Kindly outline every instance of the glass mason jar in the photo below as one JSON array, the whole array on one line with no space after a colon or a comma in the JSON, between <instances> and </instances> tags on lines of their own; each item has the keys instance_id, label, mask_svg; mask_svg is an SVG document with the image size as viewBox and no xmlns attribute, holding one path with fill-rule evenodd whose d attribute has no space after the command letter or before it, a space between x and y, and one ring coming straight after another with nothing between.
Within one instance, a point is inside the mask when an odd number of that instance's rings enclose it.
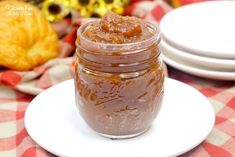
<instances>
[{"instance_id":1,"label":"glass mason jar","mask_svg":"<svg viewBox=\"0 0 235 157\"><path fill-rule=\"evenodd\" d=\"M155 25L146 22L149 29L153 32L153 36L146 40L140 42L124 44L107 44L94 42L84 37L83 34L84 30L92 24L92 22L90 22L80 27L77 33L77 39L76 43L77 47L75 69L75 86L76 104L83 118L92 129L101 135L112 138L127 138L136 136L146 131L151 125L151 124L157 115L160 108L163 95L164 73L162 62L160 58L160 47L159 49L160 35Z\"/></svg>"}]
</instances>

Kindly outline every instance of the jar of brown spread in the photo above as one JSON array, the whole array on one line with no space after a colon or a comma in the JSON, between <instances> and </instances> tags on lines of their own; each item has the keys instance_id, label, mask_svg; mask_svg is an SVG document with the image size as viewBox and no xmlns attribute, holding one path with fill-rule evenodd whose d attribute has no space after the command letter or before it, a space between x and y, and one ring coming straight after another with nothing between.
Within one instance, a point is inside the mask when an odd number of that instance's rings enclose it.
<instances>
[{"instance_id":1,"label":"jar of brown spread","mask_svg":"<svg viewBox=\"0 0 235 157\"><path fill-rule=\"evenodd\" d=\"M77 46L75 72L76 103L82 116L88 125L96 132L105 136L113 138L124 138L137 136L147 130L157 115L160 108L163 95L163 90L164 76L162 62L159 56L160 52L159 44L160 40L159 33L155 25L146 22L133 17L123 17L110 12L100 20L90 22L80 27L77 33Z\"/></svg>"}]
</instances>

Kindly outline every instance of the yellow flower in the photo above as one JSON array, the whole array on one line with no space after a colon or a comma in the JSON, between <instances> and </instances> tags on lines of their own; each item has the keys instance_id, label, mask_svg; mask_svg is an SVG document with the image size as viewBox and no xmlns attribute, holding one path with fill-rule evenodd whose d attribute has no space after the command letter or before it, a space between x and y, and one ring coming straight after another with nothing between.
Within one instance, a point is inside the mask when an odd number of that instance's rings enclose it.
<instances>
[{"instance_id":1,"label":"yellow flower","mask_svg":"<svg viewBox=\"0 0 235 157\"><path fill-rule=\"evenodd\" d=\"M70 4L68 0L47 0L43 2L42 11L45 16L46 16L47 20L52 21L56 21L62 19L70 13Z\"/></svg>"},{"instance_id":2,"label":"yellow flower","mask_svg":"<svg viewBox=\"0 0 235 157\"><path fill-rule=\"evenodd\" d=\"M107 5L107 9L114 12L118 14L122 14L124 10L124 2L123 4L122 0L105 0Z\"/></svg>"},{"instance_id":3,"label":"yellow flower","mask_svg":"<svg viewBox=\"0 0 235 157\"><path fill-rule=\"evenodd\" d=\"M107 12L107 8L106 4L104 0L95 0L92 5L93 7L93 11L92 15L96 17L102 17Z\"/></svg>"},{"instance_id":4,"label":"yellow flower","mask_svg":"<svg viewBox=\"0 0 235 157\"><path fill-rule=\"evenodd\" d=\"M49 21L54 21L59 20L63 18L70 13L72 9L76 10L82 17L92 17L90 16L97 17L101 17L108 11L112 11L119 14L123 14L124 8L129 2L129 0L46 0L43 4L42 10L45 15Z\"/></svg>"},{"instance_id":5,"label":"yellow flower","mask_svg":"<svg viewBox=\"0 0 235 157\"><path fill-rule=\"evenodd\" d=\"M70 0L70 4L71 8L72 8L78 11L81 16L86 17L90 17L92 14L93 10L93 6L92 4L97 0Z\"/></svg>"},{"instance_id":6,"label":"yellow flower","mask_svg":"<svg viewBox=\"0 0 235 157\"><path fill-rule=\"evenodd\" d=\"M119 14L122 14L124 10L124 8L129 2L129 0L96 0L93 4L94 9L94 13L92 14L98 15L102 17L107 11L112 11Z\"/></svg>"}]
</instances>

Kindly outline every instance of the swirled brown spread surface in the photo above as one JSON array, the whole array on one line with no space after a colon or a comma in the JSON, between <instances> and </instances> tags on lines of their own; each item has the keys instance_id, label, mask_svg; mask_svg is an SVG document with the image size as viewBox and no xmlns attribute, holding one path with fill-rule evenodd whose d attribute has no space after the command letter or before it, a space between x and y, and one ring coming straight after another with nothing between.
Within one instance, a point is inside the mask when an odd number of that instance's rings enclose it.
<instances>
[{"instance_id":1,"label":"swirled brown spread surface","mask_svg":"<svg viewBox=\"0 0 235 157\"><path fill-rule=\"evenodd\" d=\"M98 22L92 24L85 30L83 35L90 40L94 41L95 42L106 43L119 44L128 43L132 43L145 40L153 36L153 33L147 28L146 24L139 19L134 17L125 16L121 16L111 12L109 12Z\"/></svg>"}]
</instances>

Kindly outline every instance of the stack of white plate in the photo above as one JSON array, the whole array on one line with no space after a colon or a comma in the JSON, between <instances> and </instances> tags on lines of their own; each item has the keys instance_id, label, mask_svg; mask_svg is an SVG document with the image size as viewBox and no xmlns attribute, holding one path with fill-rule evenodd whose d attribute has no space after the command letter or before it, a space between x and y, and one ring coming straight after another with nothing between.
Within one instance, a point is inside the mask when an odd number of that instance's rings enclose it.
<instances>
[{"instance_id":1,"label":"stack of white plate","mask_svg":"<svg viewBox=\"0 0 235 157\"><path fill-rule=\"evenodd\" d=\"M188 73L203 77L222 80L235 80L235 1L212 1L208 2L203 2L181 7L172 11L163 17L160 24L160 28L162 35L161 47L163 48L162 57L165 62L171 66Z\"/></svg>"}]
</instances>

